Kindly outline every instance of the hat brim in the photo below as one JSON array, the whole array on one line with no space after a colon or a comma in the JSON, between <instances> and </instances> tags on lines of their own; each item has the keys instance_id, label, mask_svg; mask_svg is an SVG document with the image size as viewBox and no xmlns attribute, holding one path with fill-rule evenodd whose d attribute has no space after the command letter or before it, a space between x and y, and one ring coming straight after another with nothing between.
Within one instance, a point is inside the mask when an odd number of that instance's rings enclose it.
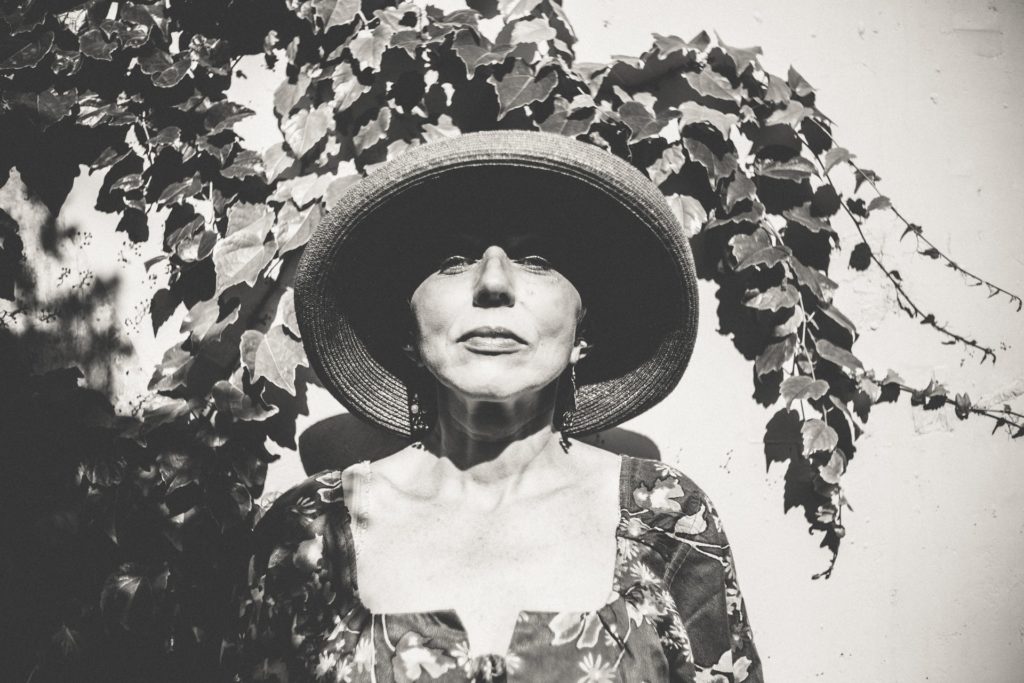
<instances>
[{"instance_id":1,"label":"hat brim","mask_svg":"<svg viewBox=\"0 0 1024 683\"><path fill-rule=\"evenodd\" d=\"M524 131L494 131L470 134L412 149L353 186L319 225L301 257L295 280L296 309L302 337L311 365L327 389L350 411L394 433L409 437L408 393L414 369L400 349L407 335L408 294L438 264L439 246L452 232L479 231L495 236L525 228L551 235L564 256L558 268L578 287L587 310L586 337L592 351L577 367L576 411L569 432L577 436L612 427L650 408L675 388L691 356L697 325L696 279L688 242L660 191L645 177L626 162L594 146L560 136Z\"/></svg>"}]
</instances>

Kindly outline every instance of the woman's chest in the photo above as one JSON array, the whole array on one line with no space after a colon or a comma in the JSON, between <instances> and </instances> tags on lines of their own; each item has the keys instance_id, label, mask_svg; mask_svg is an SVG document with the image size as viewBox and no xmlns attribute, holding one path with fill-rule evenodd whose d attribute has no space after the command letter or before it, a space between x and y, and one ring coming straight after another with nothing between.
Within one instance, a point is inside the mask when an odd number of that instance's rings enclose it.
<instances>
[{"instance_id":1,"label":"woman's chest","mask_svg":"<svg viewBox=\"0 0 1024 683\"><path fill-rule=\"evenodd\" d=\"M616 495L588 495L565 495L548 500L514 505L497 512L474 512L455 506L418 503L395 503L387 514L370 514L356 542L360 598L372 611L385 613L422 611L455 607L465 610L511 614L523 609L550 610L585 610L603 605L611 590L616 561L616 531L619 515Z\"/></svg>"}]
</instances>

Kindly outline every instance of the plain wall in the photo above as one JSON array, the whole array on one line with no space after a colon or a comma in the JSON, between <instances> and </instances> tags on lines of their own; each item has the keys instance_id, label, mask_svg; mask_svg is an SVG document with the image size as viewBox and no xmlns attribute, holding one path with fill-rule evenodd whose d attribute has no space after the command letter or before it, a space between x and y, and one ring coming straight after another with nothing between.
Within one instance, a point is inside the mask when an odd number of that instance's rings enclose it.
<instances>
[{"instance_id":1,"label":"plain wall","mask_svg":"<svg viewBox=\"0 0 1024 683\"><path fill-rule=\"evenodd\" d=\"M810 580L829 560L797 511L782 515L782 467L766 472L760 439L769 415L750 398L752 368L716 330L714 288L701 282L702 324L694 358L680 386L667 400L624 427L651 438L667 461L687 471L716 501L733 545L741 585L769 681L1021 681L1024 660L1024 442L989 434L993 422L976 418L959 423L948 409L926 413L901 403L876 407L843 483L855 511L843 516L848 532L832 579ZM602 61L615 54L635 55L649 47L651 31L688 38L702 29L716 31L728 45L764 47L763 65L783 76L792 63L818 91L818 107L835 121L837 140L883 177L882 187L904 214L965 267L1013 291L1024 290L1020 209L1022 182L1017 165L1024 156L1019 86L1024 80L1024 4L1019 2L821 1L687 3L679 0L565 0L577 32L579 61ZM979 365L980 355L942 344L939 336L899 313L880 271L848 272L842 265L855 242L852 225L837 221L844 247L830 276L841 283L836 302L862 331L854 350L869 368L898 370L911 385L923 387L932 377L1000 406L1024 393L1023 313L970 287L936 262L914 256L912 240L899 241L900 225L878 216L868 226L875 250L903 273L910 293L941 320L999 351L998 363ZM120 276L123 283L116 300L96 315L132 340L136 354L115 377L118 405L126 409L142 395L155 363L178 336L181 310L154 337L145 318L149 299L162 282L159 266L148 277L140 263L160 251L160 228L147 245L132 245L112 230L117 221L90 208L101 178L81 177L58 222L80 226L72 248L60 260L46 258L31 238L25 247L47 283L57 283L61 267L70 268L69 282L87 272ZM297 454L270 445L284 456L270 468L268 494L304 477ZM310 388L310 417L300 416L298 432L341 411L324 391ZM269 146L279 138L272 118L255 118L239 126L254 146ZM16 182L0 190L0 205L19 211L27 236L39 216L20 199ZM255 70L237 92L241 101L259 102L278 77Z\"/></svg>"}]
</instances>

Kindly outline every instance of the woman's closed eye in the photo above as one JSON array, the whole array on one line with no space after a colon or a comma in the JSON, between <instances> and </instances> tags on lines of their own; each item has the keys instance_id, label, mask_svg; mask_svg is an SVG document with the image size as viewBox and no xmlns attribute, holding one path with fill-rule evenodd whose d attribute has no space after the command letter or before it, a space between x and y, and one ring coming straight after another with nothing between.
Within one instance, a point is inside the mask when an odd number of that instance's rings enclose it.
<instances>
[{"instance_id":1,"label":"woman's closed eye","mask_svg":"<svg viewBox=\"0 0 1024 683\"><path fill-rule=\"evenodd\" d=\"M442 260L438 268L438 272L449 274L459 272L473 265L478 260L462 255L452 255Z\"/></svg>"},{"instance_id":2,"label":"woman's closed eye","mask_svg":"<svg viewBox=\"0 0 1024 683\"><path fill-rule=\"evenodd\" d=\"M549 271L553 269L553 266L549 260L544 257L537 255L531 255L515 259L516 263L530 270L540 272Z\"/></svg>"},{"instance_id":3,"label":"woman's closed eye","mask_svg":"<svg viewBox=\"0 0 1024 683\"><path fill-rule=\"evenodd\" d=\"M451 274L461 272L477 263L480 259L461 255L451 255L442 260L438 268L438 273ZM549 260L542 256L536 255L530 255L514 259L514 263L529 271L541 273L553 270L553 266Z\"/></svg>"}]
</instances>

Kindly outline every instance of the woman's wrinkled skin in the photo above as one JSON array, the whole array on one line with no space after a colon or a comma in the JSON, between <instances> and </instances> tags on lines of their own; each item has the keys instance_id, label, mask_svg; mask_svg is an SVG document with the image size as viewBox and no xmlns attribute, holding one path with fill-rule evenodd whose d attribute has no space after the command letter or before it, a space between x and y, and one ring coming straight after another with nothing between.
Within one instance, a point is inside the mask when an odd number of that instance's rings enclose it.
<instances>
[{"instance_id":1,"label":"woman's wrinkled skin","mask_svg":"<svg viewBox=\"0 0 1024 683\"><path fill-rule=\"evenodd\" d=\"M583 308L578 290L543 256L531 253L513 259L502 245L490 245L480 254L454 254L445 259L437 271L426 278L414 292L410 302L416 326L412 355L439 383L439 413L457 421L460 428L469 429L485 438L498 438L540 421L549 421L558 380L568 365L578 363L585 353L586 343L576 335Z\"/></svg>"}]
</instances>

